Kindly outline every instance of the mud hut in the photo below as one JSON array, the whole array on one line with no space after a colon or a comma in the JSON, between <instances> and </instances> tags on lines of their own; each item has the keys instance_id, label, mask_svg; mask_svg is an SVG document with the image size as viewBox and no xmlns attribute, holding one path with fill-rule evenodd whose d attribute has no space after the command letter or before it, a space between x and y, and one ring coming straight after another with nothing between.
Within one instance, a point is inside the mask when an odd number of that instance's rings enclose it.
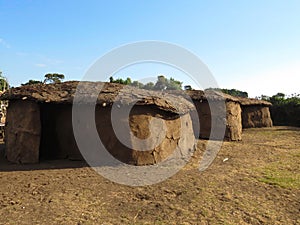
<instances>
[{"instance_id":1,"label":"mud hut","mask_svg":"<svg viewBox=\"0 0 300 225\"><path fill-rule=\"evenodd\" d=\"M167 95L163 93L143 90L117 84L97 82L81 82L82 87L81 91L83 95L90 92L97 93L95 110L95 124L101 141L108 151L117 159L128 164L141 165L155 164L165 159L173 152L175 148L179 148L182 153L193 150L194 135L189 111L193 108L192 104L179 96ZM37 163L41 158L52 159L64 158L77 159L82 159L82 155L77 146L72 127L72 106L78 82L72 81L56 84L44 84L28 85L12 89L1 95L0 99L9 100L9 106L7 111L6 130L6 157L10 162L19 163ZM123 145L115 134L111 118L112 107L117 103L117 108L130 107L129 125L133 137L126 133L133 148ZM149 126L153 121L160 120L166 125L160 127L151 137ZM90 96L86 95L80 103L84 111L89 105L85 100ZM117 122L121 127L128 122L128 117L123 119L121 115ZM151 138L141 144L146 146L138 146L140 143L133 136L142 139ZM146 151L135 151L141 147L149 149ZM101 93L97 92L100 86ZM152 146L156 142L160 144Z\"/></svg>"},{"instance_id":2,"label":"mud hut","mask_svg":"<svg viewBox=\"0 0 300 225\"><path fill-rule=\"evenodd\" d=\"M261 100L246 98L238 98L241 105L242 113L242 127L245 128L253 128L258 127L256 128L263 127L270 127L273 125L269 109L272 104L269 102Z\"/></svg>"},{"instance_id":3,"label":"mud hut","mask_svg":"<svg viewBox=\"0 0 300 225\"><path fill-rule=\"evenodd\" d=\"M241 112L241 108L238 99L232 96L226 94L213 91L190 90L186 92L191 98L197 110L200 126L199 138L205 138L203 139L214 138L211 135L212 120L212 116L215 116L218 120L219 126L226 126L224 140L231 141L238 141L242 139L242 131ZM222 103L225 103L226 111L222 116ZM214 105L217 110L213 111L210 108L209 102ZM214 129L219 129L218 126Z\"/></svg>"}]
</instances>

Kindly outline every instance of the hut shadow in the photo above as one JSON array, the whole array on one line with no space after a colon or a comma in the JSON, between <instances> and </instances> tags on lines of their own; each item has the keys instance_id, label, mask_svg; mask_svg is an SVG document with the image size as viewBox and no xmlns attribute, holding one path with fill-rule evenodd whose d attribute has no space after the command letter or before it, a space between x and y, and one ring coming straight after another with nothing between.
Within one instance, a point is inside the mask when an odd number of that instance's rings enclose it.
<instances>
[{"instance_id":1,"label":"hut shadow","mask_svg":"<svg viewBox=\"0 0 300 225\"><path fill-rule=\"evenodd\" d=\"M5 146L2 142L2 144L0 144L0 172L5 172L22 171L41 170L62 169L81 168L85 167L89 167L89 165L83 160L71 161L73 160L67 159L62 159L44 160L40 160L40 162L36 164L17 164L9 162L5 157Z\"/></svg>"}]
</instances>

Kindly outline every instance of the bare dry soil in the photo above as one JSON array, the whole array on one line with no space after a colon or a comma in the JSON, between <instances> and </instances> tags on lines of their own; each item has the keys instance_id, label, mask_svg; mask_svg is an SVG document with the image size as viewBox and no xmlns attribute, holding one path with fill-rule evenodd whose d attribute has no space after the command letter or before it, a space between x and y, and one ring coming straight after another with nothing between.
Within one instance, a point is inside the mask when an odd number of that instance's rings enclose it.
<instances>
[{"instance_id":1,"label":"bare dry soil","mask_svg":"<svg viewBox=\"0 0 300 225\"><path fill-rule=\"evenodd\" d=\"M131 187L117 184L103 178L83 162L62 160L52 161L45 161L35 165L14 165L6 162L2 155L0 162L0 224L273 224L300 224L300 129L288 127L272 127L274 128L251 129L244 130L242 142L224 142L219 154L209 169L199 173L198 166L206 141L199 140L197 151L189 164L173 177L161 183L155 185L142 187Z\"/></svg>"}]
</instances>

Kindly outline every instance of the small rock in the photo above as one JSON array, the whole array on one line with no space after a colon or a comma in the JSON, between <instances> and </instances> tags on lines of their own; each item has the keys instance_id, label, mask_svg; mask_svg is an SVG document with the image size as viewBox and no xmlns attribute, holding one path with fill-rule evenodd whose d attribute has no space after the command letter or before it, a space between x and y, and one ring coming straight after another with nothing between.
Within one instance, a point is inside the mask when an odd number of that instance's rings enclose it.
<instances>
[{"instance_id":1,"label":"small rock","mask_svg":"<svg viewBox=\"0 0 300 225\"><path fill-rule=\"evenodd\" d=\"M225 158L224 160L223 158L223 162L225 162L229 160L229 158Z\"/></svg>"}]
</instances>

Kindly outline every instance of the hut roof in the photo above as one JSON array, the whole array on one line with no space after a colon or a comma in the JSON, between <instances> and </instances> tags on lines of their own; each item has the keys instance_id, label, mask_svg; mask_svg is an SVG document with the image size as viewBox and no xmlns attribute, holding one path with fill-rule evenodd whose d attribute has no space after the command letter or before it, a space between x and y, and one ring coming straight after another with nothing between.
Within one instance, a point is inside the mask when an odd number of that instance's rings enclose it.
<instances>
[{"instance_id":1,"label":"hut roof","mask_svg":"<svg viewBox=\"0 0 300 225\"><path fill-rule=\"evenodd\" d=\"M239 102L242 106L259 105L271 106L272 105L271 103L267 101L250 98L236 97L218 91L210 90L206 91L198 90L190 90L185 92L194 100L203 100L207 99L214 100L223 100L228 101Z\"/></svg>"},{"instance_id":2,"label":"hut roof","mask_svg":"<svg viewBox=\"0 0 300 225\"><path fill-rule=\"evenodd\" d=\"M98 94L97 100L97 104L104 104L110 105L117 101L118 102L123 105L129 105L133 104L138 105L153 105L164 111L179 114L184 114L193 109L193 104L188 101L182 96L159 91L154 91L146 90L114 83L98 82L87 82L69 81L55 84L39 84L29 85L13 88L0 95L0 100L29 100L41 103L72 104L73 104L74 97L78 86L80 83L80 101L77 103L89 103L91 98L91 93ZM101 91L98 95L99 89Z\"/></svg>"},{"instance_id":3,"label":"hut roof","mask_svg":"<svg viewBox=\"0 0 300 225\"><path fill-rule=\"evenodd\" d=\"M239 99L235 97L218 91L210 90L205 91L199 90L189 90L185 92L194 100L204 100L208 99L214 101L224 100L227 101L239 102Z\"/></svg>"},{"instance_id":4,"label":"hut roof","mask_svg":"<svg viewBox=\"0 0 300 225\"><path fill-rule=\"evenodd\" d=\"M267 101L261 100L250 98L246 98L238 97L238 99L241 105L243 106L258 105L266 106L270 106L272 105L271 103Z\"/></svg>"}]
</instances>

